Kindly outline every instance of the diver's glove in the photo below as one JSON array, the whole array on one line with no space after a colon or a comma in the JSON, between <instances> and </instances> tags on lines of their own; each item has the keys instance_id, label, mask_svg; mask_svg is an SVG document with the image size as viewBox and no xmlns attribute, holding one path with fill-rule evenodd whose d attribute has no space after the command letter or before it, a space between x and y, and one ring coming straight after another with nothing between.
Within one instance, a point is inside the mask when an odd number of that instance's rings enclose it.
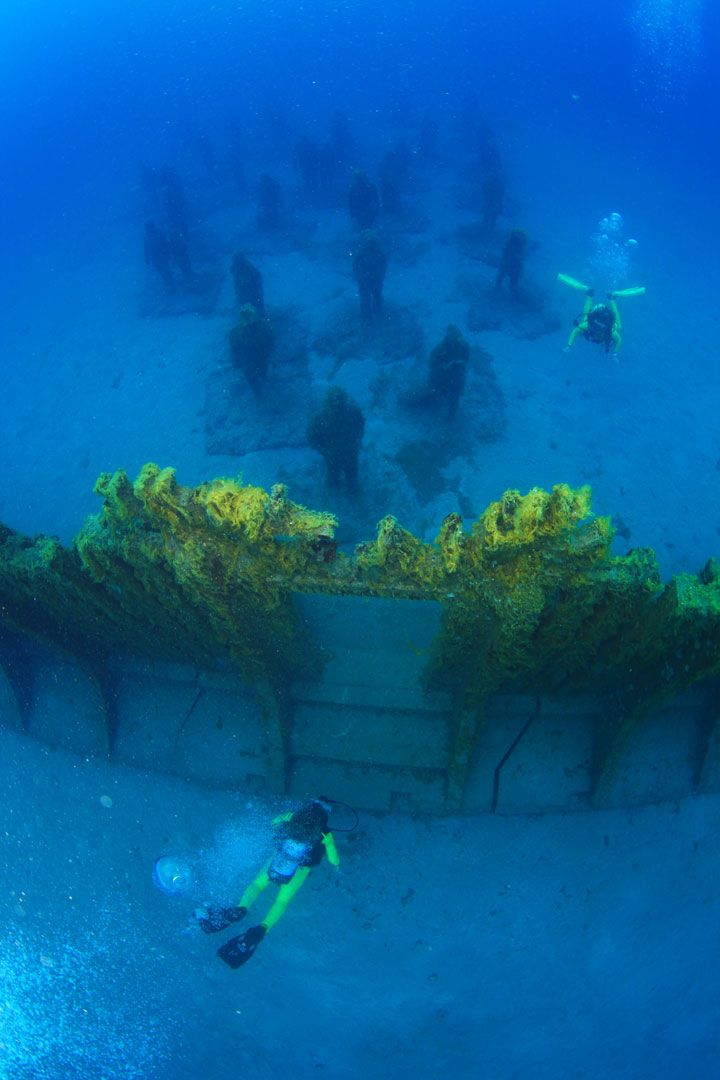
<instances>
[{"instance_id":1,"label":"diver's glove","mask_svg":"<svg viewBox=\"0 0 720 1080\"><path fill-rule=\"evenodd\" d=\"M241 907L225 907L217 905L210 905L195 909L193 917L198 926L207 934L218 932L243 918L247 913L247 908Z\"/></svg>"},{"instance_id":2,"label":"diver's glove","mask_svg":"<svg viewBox=\"0 0 720 1080\"><path fill-rule=\"evenodd\" d=\"M267 932L265 926L261 924L249 928L244 934L230 939L217 950L217 956L233 969L237 969L250 959Z\"/></svg>"}]
</instances>

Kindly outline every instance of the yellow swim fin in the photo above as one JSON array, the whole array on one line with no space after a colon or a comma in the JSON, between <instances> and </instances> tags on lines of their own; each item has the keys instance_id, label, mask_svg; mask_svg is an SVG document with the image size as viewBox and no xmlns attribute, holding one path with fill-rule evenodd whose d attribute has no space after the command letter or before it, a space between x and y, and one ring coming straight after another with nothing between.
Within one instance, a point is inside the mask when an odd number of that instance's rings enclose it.
<instances>
[{"instance_id":1,"label":"yellow swim fin","mask_svg":"<svg viewBox=\"0 0 720 1080\"><path fill-rule=\"evenodd\" d=\"M614 298L624 298L641 295L644 295L646 291L645 287L638 286L636 287L630 287L618 290L614 290L610 295Z\"/></svg>"},{"instance_id":2,"label":"yellow swim fin","mask_svg":"<svg viewBox=\"0 0 720 1080\"><path fill-rule=\"evenodd\" d=\"M573 288L586 293L589 292L589 287L569 276L558 272L556 279Z\"/></svg>"}]
</instances>

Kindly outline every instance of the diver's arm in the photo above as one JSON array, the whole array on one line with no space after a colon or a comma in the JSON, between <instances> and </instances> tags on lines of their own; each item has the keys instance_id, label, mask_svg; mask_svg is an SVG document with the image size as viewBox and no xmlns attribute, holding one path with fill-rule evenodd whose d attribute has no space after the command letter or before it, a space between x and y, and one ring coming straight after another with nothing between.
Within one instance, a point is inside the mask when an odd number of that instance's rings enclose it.
<instances>
[{"instance_id":1,"label":"diver's arm","mask_svg":"<svg viewBox=\"0 0 720 1080\"><path fill-rule=\"evenodd\" d=\"M338 868L340 864L340 860L332 833L329 832L322 835L322 841L328 860L335 868Z\"/></svg>"},{"instance_id":2,"label":"diver's arm","mask_svg":"<svg viewBox=\"0 0 720 1080\"><path fill-rule=\"evenodd\" d=\"M614 322L613 338L616 332L619 338L622 328L620 312L616 302L614 293L608 293L608 306L613 316Z\"/></svg>"},{"instance_id":3,"label":"diver's arm","mask_svg":"<svg viewBox=\"0 0 720 1080\"><path fill-rule=\"evenodd\" d=\"M622 339L621 335L619 332L618 328L614 328L612 332L611 339L614 353L618 352L620 348Z\"/></svg>"},{"instance_id":4,"label":"diver's arm","mask_svg":"<svg viewBox=\"0 0 720 1080\"><path fill-rule=\"evenodd\" d=\"M272 820L271 824L274 826L284 823L290 820L293 816L292 812L288 811L279 815Z\"/></svg>"}]
</instances>

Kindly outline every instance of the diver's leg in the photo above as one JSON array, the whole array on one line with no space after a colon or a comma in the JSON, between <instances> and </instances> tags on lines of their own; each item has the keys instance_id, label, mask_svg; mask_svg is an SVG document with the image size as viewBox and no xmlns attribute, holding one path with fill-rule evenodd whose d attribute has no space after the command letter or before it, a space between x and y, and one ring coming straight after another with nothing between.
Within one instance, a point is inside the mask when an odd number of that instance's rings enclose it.
<instances>
[{"instance_id":1,"label":"diver's leg","mask_svg":"<svg viewBox=\"0 0 720 1080\"><path fill-rule=\"evenodd\" d=\"M570 286L571 288L588 293L591 292L591 288L566 274L558 273L557 276L557 280Z\"/></svg>"},{"instance_id":2,"label":"diver's leg","mask_svg":"<svg viewBox=\"0 0 720 1080\"><path fill-rule=\"evenodd\" d=\"M587 322L582 322L575 326L569 336L566 348L568 349L572 347L579 336L585 332L587 328Z\"/></svg>"},{"instance_id":3,"label":"diver's leg","mask_svg":"<svg viewBox=\"0 0 720 1080\"><path fill-rule=\"evenodd\" d=\"M289 903L306 879L310 871L310 867L300 867L295 872L291 880L287 883L280 886L277 897L261 924L267 930L271 929L283 915Z\"/></svg>"},{"instance_id":4,"label":"diver's leg","mask_svg":"<svg viewBox=\"0 0 720 1080\"><path fill-rule=\"evenodd\" d=\"M230 939L217 950L218 957L235 970L243 965L251 958L266 934L282 916L289 902L304 882L310 871L310 867L300 867L289 882L281 886L276 899L266 917L258 924L249 928L244 934ZM252 889L261 881L261 873L246 892L243 901L247 899L251 902ZM266 879L267 874L263 872Z\"/></svg>"},{"instance_id":5,"label":"diver's leg","mask_svg":"<svg viewBox=\"0 0 720 1080\"><path fill-rule=\"evenodd\" d=\"M572 348L579 335L585 334L588 328L587 316L594 304L594 289L586 289L587 293L582 312L575 326L571 332L566 346L566 350Z\"/></svg>"},{"instance_id":6,"label":"diver's leg","mask_svg":"<svg viewBox=\"0 0 720 1080\"><path fill-rule=\"evenodd\" d=\"M269 885L270 881L267 871L269 864L266 864L253 881L247 888L243 894L237 906L248 910L250 907L265 888Z\"/></svg>"}]
</instances>

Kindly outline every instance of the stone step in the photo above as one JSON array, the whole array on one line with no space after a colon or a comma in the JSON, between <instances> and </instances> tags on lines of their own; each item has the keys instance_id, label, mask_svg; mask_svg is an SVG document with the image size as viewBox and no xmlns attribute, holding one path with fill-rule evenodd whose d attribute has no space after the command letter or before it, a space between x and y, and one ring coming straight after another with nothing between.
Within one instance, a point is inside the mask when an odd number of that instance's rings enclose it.
<instances>
[{"instance_id":1,"label":"stone step","mask_svg":"<svg viewBox=\"0 0 720 1080\"><path fill-rule=\"evenodd\" d=\"M291 700L298 705L325 704L330 706L335 704L341 707L365 707L418 712L442 713L451 711L452 701L449 695L436 692L425 693L420 687L395 687L362 681L363 675L359 669L348 681L309 683L294 683L291 688Z\"/></svg>"},{"instance_id":2,"label":"stone step","mask_svg":"<svg viewBox=\"0 0 720 1080\"><path fill-rule=\"evenodd\" d=\"M440 771L428 769L405 769L386 766L370 766L366 764L298 757L294 757L289 768L289 794L298 798L321 794L344 801L358 808L403 812L443 813L445 807L445 775Z\"/></svg>"},{"instance_id":3,"label":"stone step","mask_svg":"<svg viewBox=\"0 0 720 1080\"><path fill-rule=\"evenodd\" d=\"M297 705L294 710L290 741L290 752L297 756L338 759L343 761L370 762L378 766L391 765L445 769L448 763L451 733L448 715L437 713L315 705Z\"/></svg>"},{"instance_id":4,"label":"stone step","mask_svg":"<svg viewBox=\"0 0 720 1080\"><path fill-rule=\"evenodd\" d=\"M297 595L295 599L300 617L312 639L322 646L335 651L355 648L362 642L372 645L379 651L404 653L429 652L437 636L441 624L442 606L434 601L396 600L347 596Z\"/></svg>"}]
</instances>

